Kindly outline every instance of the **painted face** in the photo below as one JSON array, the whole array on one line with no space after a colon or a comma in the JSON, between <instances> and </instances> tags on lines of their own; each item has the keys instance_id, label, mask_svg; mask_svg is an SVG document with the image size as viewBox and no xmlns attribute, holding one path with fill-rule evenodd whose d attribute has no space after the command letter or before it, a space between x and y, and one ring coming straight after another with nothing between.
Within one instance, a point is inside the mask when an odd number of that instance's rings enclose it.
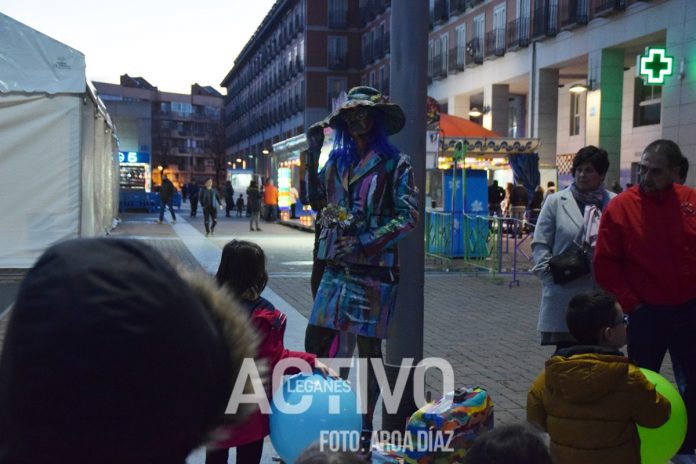
<instances>
[{"instance_id":1,"label":"painted face","mask_svg":"<svg viewBox=\"0 0 696 464\"><path fill-rule=\"evenodd\" d=\"M592 191L598 189L603 181L605 176L599 173L590 162L586 162L577 167L574 174L576 186L580 191Z\"/></svg>"},{"instance_id":2,"label":"painted face","mask_svg":"<svg viewBox=\"0 0 696 464\"><path fill-rule=\"evenodd\" d=\"M639 172L640 176L640 186L643 191L648 192L659 190L669 187L678 175L678 168L670 168L666 156L656 153L644 153L641 157Z\"/></svg>"},{"instance_id":3,"label":"painted face","mask_svg":"<svg viewBox=\"0 0 696 464\"><path fill-rule=\"evenodd\" d=\"M344 115L342 116L348 128L349 133L353 137L361 137L367 135L372 130L373 124L373 118L370 110L363 107L359 107L346 111Z\"/></svg>"}]
</instances>

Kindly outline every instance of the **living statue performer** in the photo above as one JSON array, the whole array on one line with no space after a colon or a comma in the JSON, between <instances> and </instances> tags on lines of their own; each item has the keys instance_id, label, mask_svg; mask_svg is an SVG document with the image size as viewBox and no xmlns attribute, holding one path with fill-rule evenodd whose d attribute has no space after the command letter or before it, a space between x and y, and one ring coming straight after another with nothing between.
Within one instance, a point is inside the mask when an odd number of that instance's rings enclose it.
<instances>
[{"instance_id":1,"label":"living statue performer","mask_svg":"<svg viewBox=\"0 0 696 464\"><path fill-rule=\"evenodd\" d=\"M399 105L387 103L381 94L373 88L363 86L350 89L345 103L325 120L310 127L307 133L307 200L313 205L322 205L315 259L324 260L325 267L314 302L306 333L305 348L321 357L329 357L333 343L340 332L355 333L360 358L382 358L381 343L388 335L389 322L394 312L399 278L397 242L416 226L418 218L417 191L409 158L390 143L387 136L400 132L405 123L405 116ZM367 377L367 411L363 418L363 432L361 436L361 448L368 452L374 411L379 394L379 388L370 362ZM322 170L318 173L318 162L326 125L334 130L334 143L328 159Z\"/></svg>"}]
</instances>

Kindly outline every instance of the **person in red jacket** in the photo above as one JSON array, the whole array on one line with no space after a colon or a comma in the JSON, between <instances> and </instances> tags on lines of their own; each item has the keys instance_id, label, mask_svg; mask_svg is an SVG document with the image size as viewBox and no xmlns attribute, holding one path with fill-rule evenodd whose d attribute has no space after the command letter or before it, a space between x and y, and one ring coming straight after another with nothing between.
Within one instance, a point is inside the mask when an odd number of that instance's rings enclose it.
<instances>
[{"instance_id":1,"label":"person in red jacket","mask_svg":"<svg viewBox=\"0 0 696 464\"><path fill-rule=\"evenodd\" d=\"M289 350L285 348L283 340L286 326L286 315L277 309L267 300L260 296L267 283L266 258L263 250L256 244L248 241L234 240L224 246L216 278L218 284L226 288L241 301L243 307L248 309L252 324L260 336L259 350L255 359L265 361L271 373L280 360L293 357L304 360L324 375L338 377L336 373L318 360L315 355L309 353ZM206 464L228 463L229 448L237 447L236 462L248 464L260 463L262 454L264 437L270 433L268 416L257 409L244 423L234 426L224 426L217 430L215 436L224 438L218 440L206 453ZM284 373L292 374L300 371L290 368ZM267 392L270 401L270 391Z\"/></svg>"},{"instance_id":2,"label":"person in red jacket","mask_svg":"<svg viewBox=\"0 0 696 464\"><path fill-rule=\"evenodd\" d=\"M602 216L594 258L595 281L604 289L616 295L625 312L630 314L628 354L639 366L659 372L666 351L682 367L685 380L684 398L688 419L687 435L680 453L693 455L696 444L696 344L692 342L696 327L696 193L693 189L674 183L678 177L682 154L678 144L669 140L656 140L645 148L640 160L640 183L625 191L611 202Z\"/></svg>"}]
</instances>

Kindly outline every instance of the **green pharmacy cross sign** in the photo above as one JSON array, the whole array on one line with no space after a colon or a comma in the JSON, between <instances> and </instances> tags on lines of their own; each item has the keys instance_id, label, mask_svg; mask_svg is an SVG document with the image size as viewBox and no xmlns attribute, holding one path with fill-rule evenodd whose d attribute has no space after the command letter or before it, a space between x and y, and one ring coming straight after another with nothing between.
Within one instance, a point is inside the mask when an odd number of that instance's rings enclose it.
<instances>
[{"instance_id":1,"label":"green pharmacy cross sign","mask_svg":"<svg viewBox=\"0 0 696 464\"><path fill-rule=\"evenodd\" d=\"M660 85L664 84L666 76L673 75L673 57L666 55L666 50L662 48L648 48L645 55L639 57L639 74L644 77L647 85Z\"/></svg>"}]
</instances>

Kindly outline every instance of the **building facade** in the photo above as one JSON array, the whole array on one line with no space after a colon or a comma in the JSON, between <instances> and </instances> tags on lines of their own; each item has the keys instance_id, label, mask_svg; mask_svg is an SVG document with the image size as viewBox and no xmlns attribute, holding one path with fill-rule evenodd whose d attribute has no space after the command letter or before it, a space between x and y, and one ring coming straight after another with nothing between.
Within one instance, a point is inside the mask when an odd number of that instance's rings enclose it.
<instances>
[{"instance_id":1,"label":"building facade","mask_svg":"<svg viewBox=\"0 0 696 464\"><path fill-rule=\"evenodd\" d=\"M361 47L364 27L368 18L367 11L358 0L278 0L274 5L235 61L233 66L221 84L227 91L224 114L226 155L231 160L242 159L264 176L273 176L279 160L269 156L273 144L303 133L309 125L324 118L331 110L334 100L351 87L359 84L366 64Z\"/></svg>"},{"instance_id":2,"label":"building facade","mask_svg":"<svg viewBox=\"0 0 696 464\"><path fill-rule=\"evenodd\" d=\"M623 184L637 181L637 165L643 148L652 140L666 138L676 140L693 165L696 160L696 44L696 2L688 0L431 0L431 24L428 62L429 94L441 104L444 112L464 117L476 110L483 125L505 136L536 137L541 139L540 162L542 166L556 166L560 177L569 175L569 161L578 149L589 144L601 146L609 151L611 162L606 184L618 180ZM650 47L660 47L673 59L673 73L665 77L664 85L647 85L646 79L637 75L637 60ZM690 175L688 182L693 186L696 176Z\"/></svg>"},{"instance_id":3,"label":"building facade","mask_svg":"<svg viewBox=\"0 0 696 464\"><path fill-rule=\"evenodd\" d=\"M131 77L126 74L120 77L120 85L100 82L93 83L112 116L118 132L120 151L150 153L153 185L161 185L161 174L167 174L178 188L193 179L201 182L208 178L217 178L218 182L225 180L227 164L224 154L224 145L222 119L223 96L213 88L196 84L192 85L190 94L181 94L161 91L141 77Z\"/></svg>"}]
</instances>

